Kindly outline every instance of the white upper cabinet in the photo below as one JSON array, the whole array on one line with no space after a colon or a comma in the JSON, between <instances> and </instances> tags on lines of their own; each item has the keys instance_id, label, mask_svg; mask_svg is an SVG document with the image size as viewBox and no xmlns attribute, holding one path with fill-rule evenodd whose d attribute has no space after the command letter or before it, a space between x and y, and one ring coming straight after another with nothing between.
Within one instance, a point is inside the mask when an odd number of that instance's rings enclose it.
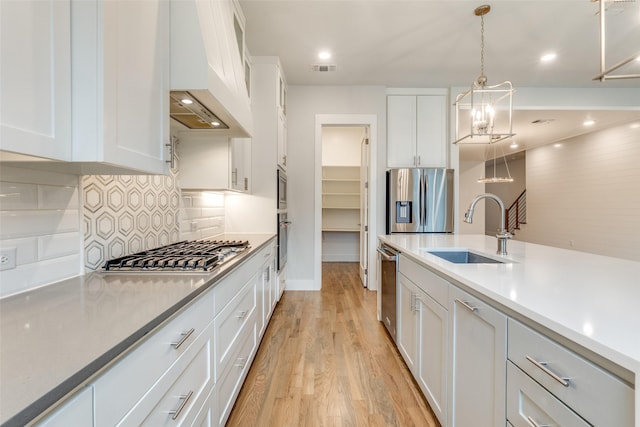
<instances>
[{"instance_id":1,"label":"white upper cabinet","mask_svg":"<svg viewBox=\"0 0 640 427\"><path fill-rule=\"evenodd\" d=\"M0 149L18 153L60 160L71 160L71 60L70 1L1 0L0 8Z\"/></svg>"},{"instance_id":2,"label":"white upper cabinet","mask_svg":"<svg viewBox=\"0 0 640 427\"><path fill-rule=\"evenodd\" d=\"M229 138L222 136L217 136L209 131L202 132L194 131L184 131L179 133L177 148L180 164L180 171L179 184L181 188L189 190L231 190L243 192L248 192L250 188L251 162L251 138Z\"/></svg>"},{"instance_id":3,"label":"white upper cabinet","mask_svg":"<svg viewBox=\"0 0 640 427\"><path fill-rule=\"evenodd\" d=\"M72 10L73 161L100 162L146 173L160 174L168 172L168 165L165 161L168 155L169 133L169 10L169 3L161 0L111 1L87 1L72 2Z\"/></svg>"},{"instance_id":4,"label":"white upper cabinet","mask_svg":"<svg viewBox=\"0 0 640 427\"><path fill-rule=\"evenodd\" d=\"M183 0L171 2L171 89L189 92L210 110L230 128L226 132L218 132L228 136L243 137L251 136L253 128L248 86L245 73L247 67L245 61L244 17L238 4L231 0Z\"/></svg>"},{"instance_id":5,"label":"white upper cabinet","mask_svg":"<svg viewBox=\"0 0 640 427\"><path fill-rule=\"evenodd\" d=\"M40 1L1 1L2 70L0 79L2 84L0 133L3 150L24 155L67 161L67 163L47 162L29 162L34 167L86 174L131 173L163 174L168 172L169 140L169 2L160 0L104 1L91 0L75 1L44 0ZM4 160L17 160L6 156ZM17 158L28 162L30 158Z\"/></svg>"},{"instance_id":6,"label":"white upper cabinet","mask_svg":"<svg viewBox=\"0 0 640 427\"><path fill-rule=\"evenodd\" d=\"M229 142L231 153L231 181L230 179L231 189L242 192L250 192L251 172L251 138L231 138Z\"/></svg>"},{"instance_id":7,"label":"white upper cabinet","mask_svg":"<svg viewBox=\"0 0 640 427\"><path fill-rule=\"evenodd\" d=\"M388 147L387 158L387 167L447 167L447 125L448 121L447 96L444 92L425 95L416 95L404 94L387 96L387 143Z\"/></svg>"},{"instance_id":8,"label":"white upper cabinet","mask_svg":"<svg viewBox=\"0 0 640 427\"><path fill-rule=\"evenodd\" d=\"M254 137L255 146L268 146L276 156L275 163L262 162L269 168L269 173L273 173L277 165L286 170L287 156L287 128L286 113L287 103L286 96L287 90L286 81L278 57L268 56L258 56L252 58L252 106L256 127L256 133Z\"/></svg>"}]
</instances>

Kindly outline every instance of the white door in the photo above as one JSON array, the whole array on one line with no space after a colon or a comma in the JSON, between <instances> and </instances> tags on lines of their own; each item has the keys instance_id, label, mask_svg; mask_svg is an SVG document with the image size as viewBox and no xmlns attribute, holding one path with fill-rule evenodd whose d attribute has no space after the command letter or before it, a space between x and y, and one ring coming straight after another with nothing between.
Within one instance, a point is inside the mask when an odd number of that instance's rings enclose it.
<instances>
[{"instance_id":1,"label":"white door","mask_svg":"<svg viewBox=\"0 0 640 427\"><path fill-rule=\"evenodd\" d=\"M364 127L365 134L361 143L361 157L360 180L360 278L364 287L368 287L369 249L369 211L368 213L369 197L368 193L369 187L368 181L369 173L369 127Z\"/></svg>"}]
</instances>

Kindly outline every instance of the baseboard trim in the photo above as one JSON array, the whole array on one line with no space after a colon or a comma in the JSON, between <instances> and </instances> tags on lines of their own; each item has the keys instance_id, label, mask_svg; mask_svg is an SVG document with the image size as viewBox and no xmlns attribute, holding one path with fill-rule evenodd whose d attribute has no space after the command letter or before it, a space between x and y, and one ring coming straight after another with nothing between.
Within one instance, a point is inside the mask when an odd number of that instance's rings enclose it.
<instances>
[{"instance_id":1,"label":"baseboard trim","mask_svg":"<svg viewBox=\"0 0 640 427\"><path fill-rule=\"evenodd\" d=\"M288 278L286 281L285 291L319 291L321 288L320 284L316 284L315 280L295 280Z\"/></svg>"},{"instance_id":2,"label":"baseboard trim","mask_svg":"<svg viewBox=\"0 0 640 427\"><path fill-rule=\"evenodd\" d=\"M321 262L359 262L360 260L358 254L324 254Z\"/></svg>"}]
</instances>

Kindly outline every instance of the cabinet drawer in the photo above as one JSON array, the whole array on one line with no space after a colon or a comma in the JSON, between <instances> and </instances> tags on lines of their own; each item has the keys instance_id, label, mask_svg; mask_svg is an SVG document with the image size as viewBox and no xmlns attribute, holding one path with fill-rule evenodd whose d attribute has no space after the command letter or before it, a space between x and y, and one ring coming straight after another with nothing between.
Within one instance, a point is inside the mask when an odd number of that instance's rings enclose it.
<instances>
[{"instance_id":1,"label":"cabinet drawer","mask_svg":"<svg viewBox=\"0 0 640 427\"><path fill-rule=\"evenodd\" d=\"M241 287L245 285L261 268L264 262L275 253L275 248L274 244L270 243L252 256L215 286L216 297L215 304L214 315L218 315L225 307L236 295Z\"/></svg>"},{"instance_id":2,"label":"cabinet drawer","mask_svg":"<svg viewBox=\"0 0 640 427\"><path fill-rule=\"evenodd\" d=\"M234 344L238 338L245 325L249 325L251 320L255 321L257 289L256 282L258 276L254 276L251 282L245 285L236 296L215 319L216 367L216 373L219 373L222 368L228 361Z\"/></svg>"},{"instance_id":3,"label":"cabinet drawer","mask_svg":"<svg viewBox=\"0 0 640 427\"><path fill-rule=\"evenodd\" d=\"M93 386L88 386L74 396L60 407L40 421L35 424L39 427L46 427L93 426Z\"/></svg>"},{"instance_id":4,"label":"cabinet drawer","mask_svg":"<svg viewBox=\"0 0 640 427\"><path fill-rule=\"evenodd\" d=\"M508 357L511 361L590 423L597 426L633 426L634 390L614 376L582 357L516 321L509 319L508 328Z\"/></svg>"},{"instance_id":5,"label":"cabinet drawer","mask_svg":"<svg viewBox=\"0 0 640 427\"><path fill-rule=\"evenodd\" d=\"M163 374L183 353L187 351L212 320L213 292L209 290L174 318L150 334L149 338L118 362L95 382L95 399L96 421L97 425L113 426L147 393ZM176 344L183 340L181 345Z\"/></svg>"},{"instance_id":6,"label":"cabinet drawer","mask_svg":"<svg viewBox=\"0 0 640 427\"><path fill-rule=\"evenodd\" d=\"M251 320L233 345L229 354L229 358L228 363L223 366L219 380L216 384L216 392L219 400L218 405L218 414L220 418L220 425L224 425L231 410L241 386L244 378L250 367L253 355L255 351L257 343L256 338L256 324L254 316L251 316Z\"/></svg>"},{"instance_id":7,"label":"cabinet drawer","mask_svg":"<svg viewBox=\"0 0 640 427\"><path fill-rule=\"evenodd\" d=\"M533 380L512 363L507 361L507 419L515 427L530 427L536 423L540 426L587 427L590 425Z\"/></svg>"},{"instance_id":8,"label":"cabinet drawer","mask_svg":"<svg viewBox=\"0 0 640 427\"><path fill-rule=\"evenodd\" d=\"M166 381L160 381L157 387L161 392L166 390L155 406L142 422L127 418L123 421L123 425L140 425L153 427L183 425L190 425L190 420L194 419L204 400L209 394L213 387L212 363L213 359L212 330L205 334L201 344L197 343L199 348L189 351L195 354L184 356L192 356L178 367L182 369L173 383L168 389L164 383L174 380L174 372L166 373L171 377Z\"/></svg>"},{"instance_id":9,"label":"cabinet drawer","mask_svg":"<svg viewBox=\"0 0 640 427\"><path fill-rule=\"evenodd\" d=\"M447 308L449 296L449 283L441 277L430 271L425 267L400 254L399 267L399 271L442 306Z\"/></svg>"}]
</instances>

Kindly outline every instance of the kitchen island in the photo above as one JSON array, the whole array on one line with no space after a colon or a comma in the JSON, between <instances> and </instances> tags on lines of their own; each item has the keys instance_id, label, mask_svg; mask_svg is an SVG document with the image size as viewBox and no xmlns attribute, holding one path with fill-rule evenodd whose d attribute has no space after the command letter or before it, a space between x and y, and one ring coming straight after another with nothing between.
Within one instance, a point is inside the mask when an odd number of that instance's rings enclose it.
<instances>
[{"instance_id":1,"label":"kitchen island","mask_svg":"<svg viewBox=\"0 0 640 427\"><path fill-rule=\"evenodd\" d=\"M640 311L636 308L640 297L640 263L626 260L514 241L508 241L508 255L504 257L495 256L497 243L495 238L482 235L443 235L433 234L411 235L396 234L378 237L381 241L396 248L407 258L449 282L455 287L487 303L518 323L558 342L572 351L612 374L631 389L635 388L640 368ZM462 264L452 263L428 252L443 250L469 250L504 262L500 263ZM640 427L640 392L635 394L635 426Z\"/></svg>"},{"instance_id":2,"label":"kitchen island","mask_svg":"<svg viewBox=\"0 0 640 427\"><path fill-rule=\"evenodd\" d=\"M220 268L208 273L91 273L0 300L0 422L4 426L25 425L69 394L82 387L143 343L157 330L198 300L200 296L220 283L244 265L251 263L258 253L262 252L274 259L275 251L263 251L276 243L274 234L235 234L216 237L220 239L240 239L249 240L251 248ZM205 308L213 318L214 305ZM238 284L236 292L240 291L244 284Z\"/></svg>"}]
</instances>

